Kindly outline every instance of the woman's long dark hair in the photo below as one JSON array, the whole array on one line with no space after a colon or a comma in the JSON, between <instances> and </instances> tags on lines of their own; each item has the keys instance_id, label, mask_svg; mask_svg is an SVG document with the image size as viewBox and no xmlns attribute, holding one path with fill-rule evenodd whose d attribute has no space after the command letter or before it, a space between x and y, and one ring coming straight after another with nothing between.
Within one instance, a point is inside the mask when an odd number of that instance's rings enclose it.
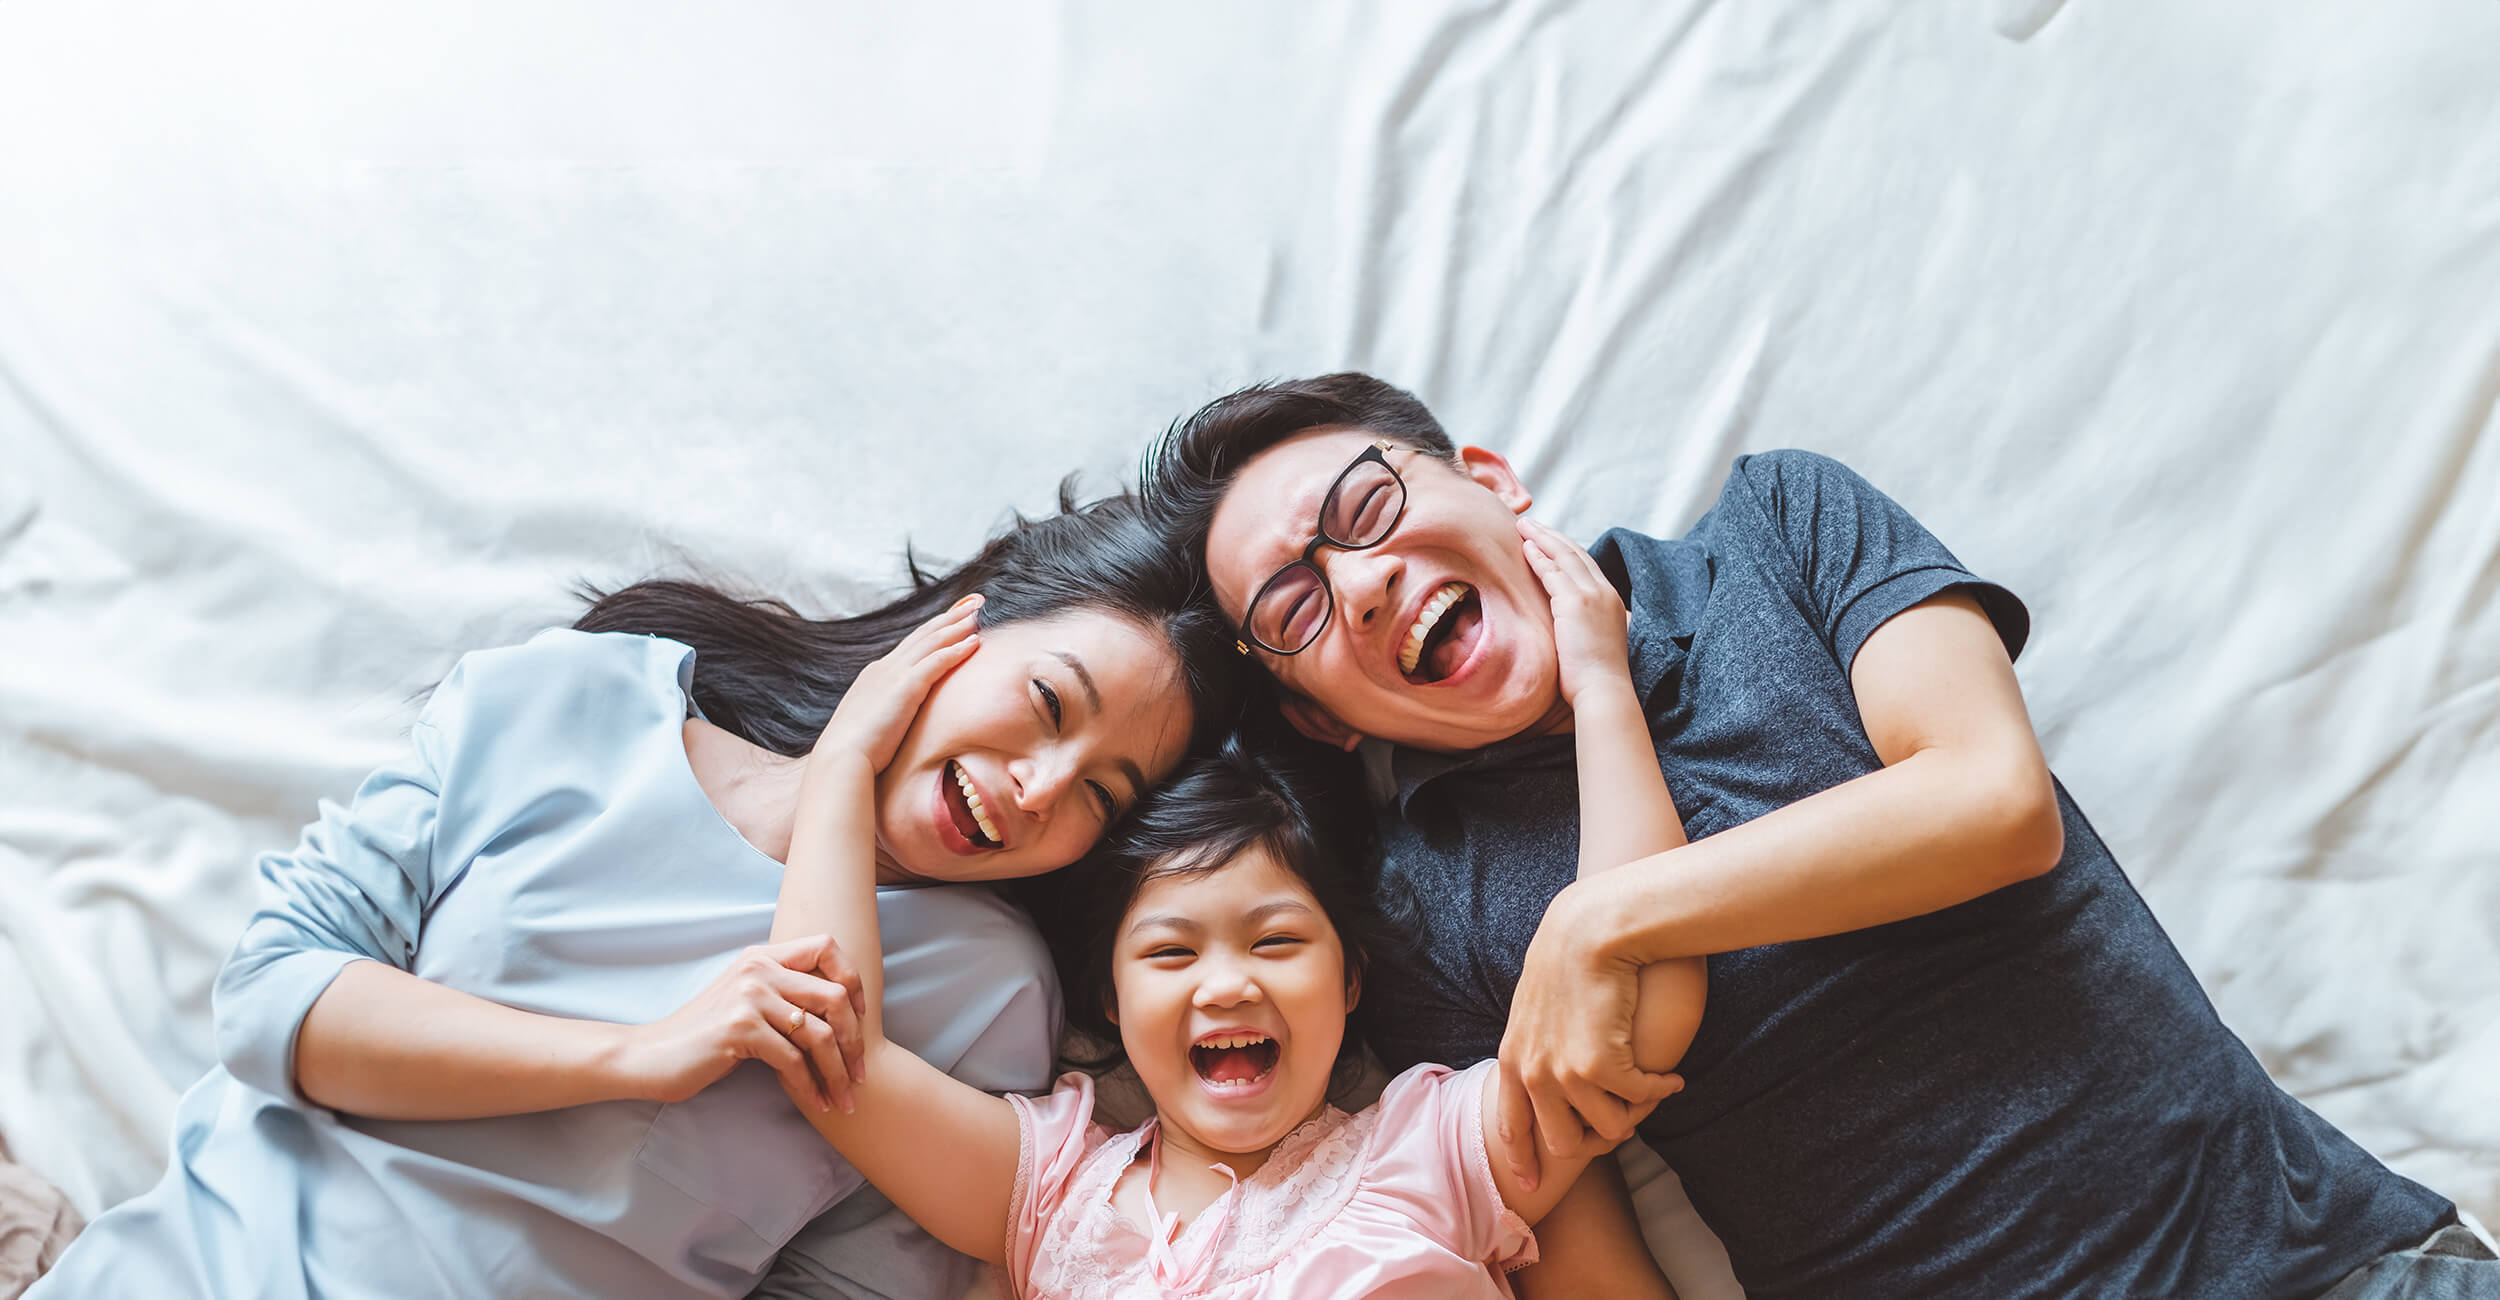
<instances>
[{"instance_id":1,"label":"woman's long dark hair","mask_svg":"<svg viewBox=\"0 0 2500 1300\"><path fill-rule=\"evenodd\" d=\"M1149 796L1047 895L1029 895L1059 971L1068 1024L1101 1045L1101 1056L1075 1061L1091 1069L1115 1065L1125 1057L1112 1019L1114 950L1120 924L1146 882L1166 876L1212 873L1255 846L1305 884L1339 935L1350 976L1359 976L1373 959L1389 955L1394 939L1383 927L1365 886L1373 831L1359 766L1333 750L1262 735L1228 737L1217 752L1190 760L1172 780ZM1343 1089L1359 1071L1362 1047L1373 1039L1375 998L1365 997L1350 1014L1335 1084Z\"/></svg>"},{"instance_id":2,"label":"woman's long dark hair","mask_svg":"<svg viewBox=\"0 0 2500 1300\"><path fill-rule=\"evenodd\" d=\"M1238 715L1243 676L1231 647L1232 633L1213 606L1194 563L1149 525L1135 496L1127 493L1079 507L1069 481L1061 485L1058 514L1031 519L1018 516L967 562L937 575L908 560L911 590L883 607L850 617L810 619L778 599L739 596L693 580L648 580L612 591L584 590L593 603L573 625L580 631L646 633L680 641L698 652L691 695L708 720L759 746L793 758L807 754L857 675L915 628L972 592L986 597L977 617L983 629L1090 609L1129 619L1160 634L1176 655L1191 711L1193 742L1226 733Z\"/></svg>"}]
</instances>

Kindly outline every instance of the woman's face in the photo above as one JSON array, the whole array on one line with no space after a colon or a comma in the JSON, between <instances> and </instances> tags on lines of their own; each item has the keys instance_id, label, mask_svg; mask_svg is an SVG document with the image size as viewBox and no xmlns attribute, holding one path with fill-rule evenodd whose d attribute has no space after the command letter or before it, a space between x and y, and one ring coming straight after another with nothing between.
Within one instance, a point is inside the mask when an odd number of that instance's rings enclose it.
<instances>
[{"instance_id":1,"label":"woman's face","mask_svg":"<svg viewBox=\"0 0 2500 1300\"><path fill-rule=\"evenodd\" d=\"M1039 874L1071 864L1097 841L1111 818L1178 764L1192 721L1176 658L1163 638L1140 623L1097 610L982 629L978 649L931 691L895 756L876 782L879 878L887 883L988 880Z\"/></svg>"},{"instance_id":2,"label":"woman's face","mask_svg":"<svg viewBox=\"0 0 2500 1300\"><path fill-rule=\"evenodd\" d=\"M1130 906L1115 935L1112 968L1116 1019L1127 1056L1156 1103L1161 1119L1215 1152L1265 1152L1323 1104L1359 986L1349 979L1342 940L1306 884L1256 846L1215 871L1149 878Z\"/></svg>"}]
</instances>

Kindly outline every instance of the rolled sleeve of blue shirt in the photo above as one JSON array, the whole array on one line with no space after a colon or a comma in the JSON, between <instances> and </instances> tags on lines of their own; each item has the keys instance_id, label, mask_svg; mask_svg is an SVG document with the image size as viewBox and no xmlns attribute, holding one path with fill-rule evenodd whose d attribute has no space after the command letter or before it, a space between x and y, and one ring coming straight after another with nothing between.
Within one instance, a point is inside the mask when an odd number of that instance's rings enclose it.
<instances>
[{"instance_id":1,"label":"rolled sleeve of blue shirt","mask_svg":"<svg viewBox=\"0 0 2500 1300\"><path fill-rule=\"evenodd\" d=\"M262 902L219 975L214 992L215 1031L220 1060L235 1079L303 1106L312 1104L295 1088L293 1064L299 1027L310 1008L349 962L373 959L405 970L411 966L432 888L430 859L440 791L436 762L441 742L432 725L421 720L412 731L413 753L369 775L346 808L324 800L318 817L291 852L265 854L257 864Z\"/></svg>"},{"instance_id":2,"label":"rolled sleeve of blue shirt","mask_svg":"<svg viewBox=\"0 0 2500 1300\"><path fill-rule=\"evenodd\" d=\"M1846 670L1872 633L1892 617L1944 591L1960 588L1970 591L1996 629L2011 659L2019 654L2028 634L2029 616L2021 601L2005 588L1977 577L1906 510L1845 465L1814 453L1782 449L1741 458L1723 501L1744 501L1756 512L1760 528L1733 530L1737 536L1774 537L1838 663Z\"/></svg>"}]
</instances>

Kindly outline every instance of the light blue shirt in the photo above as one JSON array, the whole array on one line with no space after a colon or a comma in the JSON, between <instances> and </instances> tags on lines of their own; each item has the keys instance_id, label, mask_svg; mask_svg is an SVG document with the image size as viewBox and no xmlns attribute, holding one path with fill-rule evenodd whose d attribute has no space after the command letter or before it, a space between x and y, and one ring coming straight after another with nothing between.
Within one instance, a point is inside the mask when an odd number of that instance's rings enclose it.
<instances>
[{"instance_id":1,"label":"light blue shirt","mask_svg":"<svg viewBox=\"0 0 2500 1300\"><path fill-rule=\"evenodd\" d=\"M640 1024L658 1019L699 993L738 949L767 939L782 869L723 821L695 779L682 742L694 652L662 638L550 630L522 646L467 655L435 692L412 732L413 754L367 779L347 809L326 802L294 851L260 859L263 900L215 988L220 1065L182 1097L167 1174L151 1191L97 1218L31 1295L47 1300L89 1296L741 1296L757 1285L783 1244L863 1181L802 1119L767 1068L751 1061L684 1103L616 1101L526 1115L462 1121L382 1121L331 1112L296 1093L291 1066L299 1023L346 963L373 959L491 1001L551 1016ZM982 1089L1037 1091L1051 1078L1059 1002L1046 953L1028 920L986 889L880 890L888 1033L923 1056ZM946 1253L889 1223L849 1235L867 1259L843 1261L844 1237L816 1237L807 1273L838 1293L903 1294L963 1286Z\"/></svg>"}]
</instances>

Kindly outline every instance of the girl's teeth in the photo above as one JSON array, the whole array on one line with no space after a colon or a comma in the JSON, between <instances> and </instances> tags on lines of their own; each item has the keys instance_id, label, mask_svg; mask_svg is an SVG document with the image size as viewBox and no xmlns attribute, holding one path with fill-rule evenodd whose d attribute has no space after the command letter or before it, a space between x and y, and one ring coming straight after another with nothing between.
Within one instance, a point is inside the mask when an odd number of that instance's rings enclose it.
<instances>
[{"instance_id":1,"label":"girl's teeth","mask_svg":"<svg viewBox=\"0 0 2500 1300\"><path fill-rule=\"evenodd\" d=\"M1399 660L1402 673L1415 672L1424 645L1443 614L1469 590L1462 584L1454 582L1446 585L1430 599L1420 611L1401 648Z\"/></svg>"},{"instance_id":2,"label":"girl's teeth","mask_svg":"<svg viewBox=\"0 0 2500 1300\"><path fill-rule=\"evenodd\" d=\"M983 834L994 844L1003 844L1003 840L986 813L981 799L969 780L968 774L956 763L953 767L953 773L959 788L965 796L969 810Z\"/></svg>"}]
</instances>

